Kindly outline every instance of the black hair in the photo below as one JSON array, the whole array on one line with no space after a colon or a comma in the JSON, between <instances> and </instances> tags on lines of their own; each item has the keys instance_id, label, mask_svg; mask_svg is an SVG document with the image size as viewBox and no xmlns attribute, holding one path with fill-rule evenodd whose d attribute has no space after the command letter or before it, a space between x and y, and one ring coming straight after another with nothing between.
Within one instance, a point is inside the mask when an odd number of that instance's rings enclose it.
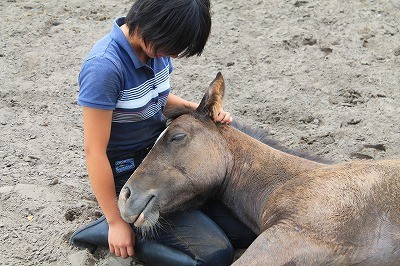
<instances>
[{"instance_id":1,"label":"black hair","mask_svg":"<svg viewBox=\"0 0 400 266\"><path fill-rule=\"evenodd\" d=\"M175 55L181 57L188 57L201 54L209 36L211 28L210 0L136 0L127 15L125 22L129 29L129 35L137 34L144 40L145 45L150 45L155 52L161 52L167 55Z\"/></svg>"}]
</instances>

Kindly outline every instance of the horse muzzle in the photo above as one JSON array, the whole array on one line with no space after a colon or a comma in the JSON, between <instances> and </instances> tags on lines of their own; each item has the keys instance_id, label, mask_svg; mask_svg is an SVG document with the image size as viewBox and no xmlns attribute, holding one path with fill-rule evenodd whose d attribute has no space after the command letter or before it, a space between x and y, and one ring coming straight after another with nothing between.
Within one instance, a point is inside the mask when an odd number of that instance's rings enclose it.
<instances>
[{"instance_id":1,"label":"horse muzzle","mask_svg":"<svg viewBox=\"0 0 400 266\"><path fill-rule=\"evenodd\" d=\"M128 186L124 186L119 196L118 202L118 206L122 217L125 221L129 223L133 223L136 227L140 227L153 226L157 223L159 215L157 208L156 199L156 195L150 191L140 193L138 192L133 192Z\"/></svg>"}]
</instances>

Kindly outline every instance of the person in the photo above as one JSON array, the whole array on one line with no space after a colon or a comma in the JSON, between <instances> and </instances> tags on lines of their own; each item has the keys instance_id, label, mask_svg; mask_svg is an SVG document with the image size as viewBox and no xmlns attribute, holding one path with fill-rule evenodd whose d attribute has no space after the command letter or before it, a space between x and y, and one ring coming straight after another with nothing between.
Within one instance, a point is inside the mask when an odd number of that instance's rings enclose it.
<instances>
[{"instance_id":1,"label":"person","mask_svg":"<svg viewBox=\"0 0 400 266\"><path fill-rule=\"evenodd\" d=\"M166 127L165 111L182 107L196 109L198 104L183 99L170 92L170 75L173 70L172 58L191 57L202 53L210 33L211 25L210 4L209 0L137 0L133 4L126 17L117 18L110 33L96 43L83 63L79 76L79 91L78 102L83 108L84 136L84 146L87 168L91 186L104 216L74 232L70 239L71 244L80 248L87 248L92 251L98 246L104 246L117 256L126 257L134 255L146 264L161 265L229 265L233 258L233 248L228 235L247 246L255 236L249 229L239 222L218 201L206 205L203 210L194 210L165 217L165 225L151 238L142 236L141 231L123 220L116 204L118 195L123 185L145 157L159 135ZM222 123L232 123L232 118L229 113L221 109L214 121ZM227 223L228 236L221 229Z\"/></svg>"}]
</instances>

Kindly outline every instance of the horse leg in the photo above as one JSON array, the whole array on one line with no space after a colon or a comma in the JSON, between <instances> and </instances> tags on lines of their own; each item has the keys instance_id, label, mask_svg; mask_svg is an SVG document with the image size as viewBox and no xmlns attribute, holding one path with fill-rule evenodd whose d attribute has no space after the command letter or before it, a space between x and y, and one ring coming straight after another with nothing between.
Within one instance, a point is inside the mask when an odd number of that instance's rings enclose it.
<instances>
[{"instance_id":1,"label":"horse leg","mask_svg":"<svg viewBox=\"0 0 400 266\"><path fill-rule=\"evenodd\" d=\"M330 264L334 262L333 250L325 246L323 246L313 239L301 232L296 231L283 225L276 225L271 227L258 236L254 242L249 247L238 260L234 262L234 266L244 265L248 266L253 265L323 265Z\"/></svg>"}]
</instances>

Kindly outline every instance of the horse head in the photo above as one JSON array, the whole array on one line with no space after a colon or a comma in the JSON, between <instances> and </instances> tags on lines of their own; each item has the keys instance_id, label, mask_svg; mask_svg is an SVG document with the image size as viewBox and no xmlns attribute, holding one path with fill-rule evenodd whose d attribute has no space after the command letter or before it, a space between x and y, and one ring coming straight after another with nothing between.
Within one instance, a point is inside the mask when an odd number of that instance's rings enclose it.
<instances>
[{"instance_id":1,"label":"horse head","mask_svg":"<svg viewBox=\"0 0 400 266\"><path fill-rule=\"evenodd\" d=\"M212 119L217 111L221 109L224 92L224 81L222 76L219 72L210 85L201 102L196 110L179 116L170 123L166 130L162 133L149 153L125 184L121 191L118 203L121 214L124 220L143 229L154 227L161 215L198 206L204 203L207 198L211 197L226 176L226 166L229 156L224 145L225 141L219 133L218 125Z\"/></svg>"}]
</instances>

